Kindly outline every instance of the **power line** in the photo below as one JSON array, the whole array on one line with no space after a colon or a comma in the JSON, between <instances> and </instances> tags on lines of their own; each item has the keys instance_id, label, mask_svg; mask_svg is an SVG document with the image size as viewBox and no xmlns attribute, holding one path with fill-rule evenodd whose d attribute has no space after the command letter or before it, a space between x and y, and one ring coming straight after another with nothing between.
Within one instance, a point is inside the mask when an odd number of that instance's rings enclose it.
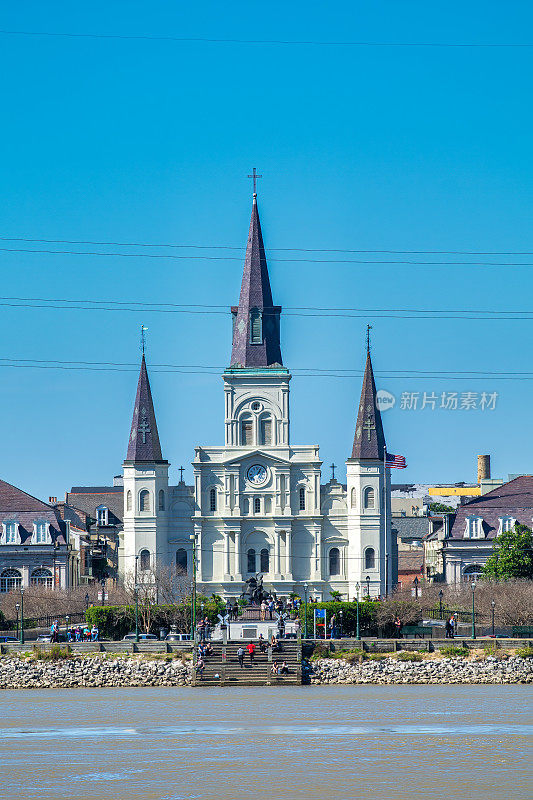
<instances>
[{"instance_id":1,"label":"power line","mask_svg":"<svg viewBox=\"0 0 533 800\"><path fill-rule=\"evenodd\" d=\"M40 37L105 40L142 41L186 43L262 45L346 47L392 47L405 48L409 47L448 48L532 48L533 44L529 43L501 43L491 42L487 43L467 42L398 42L360 41L297 40L284 39L211 38L207 37L181 37L165 35L140 35L58 32L0 30L0 34L17 36Z\"/></svg>"},{"instance_id":2,"label":"power line","mask_svg":"<svg viewBox=\"0 0 533 800\"><path fill-rule=\"evenodd\" d=\"M533 380L533 372L459 371L384 370L374 372L377 378L391 380L422 380L458 380L462 381L475 380ZM26 368L85 371L138 372L139 365L131 362L101 362L67 361L13 358L0 358L0 368ZM221 366L200 365L150 364L151 373L170 373L219 376L225 368ZM321 368L306 367L302 368L290 368L296 377L359 378L363 376L363 370L349 370L333 368L329 370Z\"/></svg>"},{"instance_id":3,"label":"power line","mask_svg":"<svg viewBox=\"0 0 533 800\"><path fill-rule=\"evenodd\" d=\"M245 252L246 247L227 245L210 245L163 243L129 242L103 241L89 240L49 239L18 237L10 237L0 236L0 241L57 244L71 244L124 247L163 248L186 249L197 249L216 250L225 249ZM533 251L485 251L463 250L390 250L368 249L324 248L309 248L295 247L275 248L269 247L267 252L326 252L362 254L392 254L415 255L443 254L460 255L533 255Z\"/></svg>"},{"instance_id":4,"label":"power line","mask_svg":"<svg viewBox=\"0 0 533 800\"><path fill-rule=\"evenodd\" d=\"M461 266L508 267L533 266L533 262L497 262L475 261L424 261L400 260L330 259L284 258L271 258L270 262L297 263L338 264L346 264L351 263L361 265L373 264L383 265L440 266ZM219 261L226 260L241 261L241 257L235 256L215 255L182 255L159 253L132 253L88 251L11 248L0 247L0 252L32 254L109 257L128 258L141 258L175 260L210 260Z\"/></svg>"},{"instance_id":5,"label":"power line","mask_svg":"<svg viewBox=\"0 0 533 800\"><path fill-rule=\"evenodd\" d=\"M23 308L31 308L68 311L72 310L132 313L196 314L204 315L213 314L226 316L230 313L228 305L152 303L137 301L93 300L89 299L83 300L7 297L0 297L0 307ZM531 321L533 311L488 311L479 312L475 310L459 311L448 310L398 309L384 309L346 308L338 311L334 308L306 307L289 307L300 310L284 310L284 316L293 316L307 318L332 318L365 319L372 314L376 319L451 320L465 319L469 320L510 321ZM263 316L278 313L267 309L263 311Z\"/></svg>"}]
</instances>

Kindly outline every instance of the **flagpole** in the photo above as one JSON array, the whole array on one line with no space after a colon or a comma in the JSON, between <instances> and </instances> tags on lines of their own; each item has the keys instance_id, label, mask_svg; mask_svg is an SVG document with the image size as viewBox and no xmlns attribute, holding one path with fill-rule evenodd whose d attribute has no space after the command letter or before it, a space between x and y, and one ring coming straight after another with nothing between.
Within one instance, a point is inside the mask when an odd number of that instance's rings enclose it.
<instances>
[{"instance_id":1,"label":"flagpole","mask_svg":"<svg viewBox=\"0 0 533 800\"><path fill-rule=\"evenodd\" d=\"M389 579L388 571L389 571L388 565L389 561L388 542L387 517L387 458L386 445L384 444L383 448L384 470L384 517L385 539L385 597L388 597Z\"/></svg>"}]
</instances>

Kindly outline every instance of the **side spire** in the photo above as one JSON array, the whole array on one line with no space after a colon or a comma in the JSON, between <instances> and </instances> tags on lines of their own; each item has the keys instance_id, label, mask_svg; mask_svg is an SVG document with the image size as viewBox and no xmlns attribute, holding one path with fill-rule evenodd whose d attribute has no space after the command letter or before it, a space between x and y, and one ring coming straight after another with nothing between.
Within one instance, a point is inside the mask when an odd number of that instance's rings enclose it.
<instances>
[{"instance_id":1,"label":"side spire","mask_svg":"<svg viewBox=\"0 0 533 800\"><path fill-rule=\"evenodd\" d=\"M140 372L137 389L130 435L126 457L126 461L135 462L163 462L161 449L150 386L143 348Z\"/></svg>"},{"instance_id":2,"label":"side spire","mask_svg":"<svg viewBox=\"0 0 533 800\"><path fill-rule=\"evenodd\" d=\"M366 459L371 459L383 461L385 448L385 439L380 411L377 406L377 395L370 352L370 332L371 326L367 326L367 347L366 362L353 446L351 458Z\"/></svg>"},{"instance_id":3,"label":"side spire","mask_svg":"<svg viewBox=\"0 0 533 800\"><path fill-rule=\"evenodd\" d=\"M240 295L238 307L231 308L234 323L231 362L231 367L247 367L258 368L282 365L280 338L280 321L281 307L273 305L272 295L257 204L257 195L254 190L252 211ZM255 180L258 176L253 174L255 188Z\"/></svg>"}]
</instances>

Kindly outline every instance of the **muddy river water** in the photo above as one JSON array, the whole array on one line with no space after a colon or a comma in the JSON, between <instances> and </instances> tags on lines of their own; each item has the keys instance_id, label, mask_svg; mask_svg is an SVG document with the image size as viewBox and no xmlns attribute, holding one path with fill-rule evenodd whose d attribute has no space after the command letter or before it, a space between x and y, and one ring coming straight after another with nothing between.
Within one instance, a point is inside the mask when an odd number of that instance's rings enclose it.
<instances>
[{"instance_id":1,"label":"muddy river water","mask_svg":"<svg viewBox=\"0 0 533 800\"><path fill-rule=\"evenodd\" d=\"M38 798L73 798L77 800L198 800L202 798L268 800L341 800L367 798L382 800L456 799L467 800L530 800L533 796L532 765L533 720L531 712L532 688L527 686L423 686L358 686L104 689L76 690L4 691L0 693L0 782L2 800Z\"/></svg>"}]
</instances>

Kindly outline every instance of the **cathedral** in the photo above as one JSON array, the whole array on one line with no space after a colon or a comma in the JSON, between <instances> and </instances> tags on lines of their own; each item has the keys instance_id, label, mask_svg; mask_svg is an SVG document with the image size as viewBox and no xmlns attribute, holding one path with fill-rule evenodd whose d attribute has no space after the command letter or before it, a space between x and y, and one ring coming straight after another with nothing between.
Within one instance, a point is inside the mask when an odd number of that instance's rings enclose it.
<instances>
[{"instance_id":1,"label":"cathedral","mask_svg":"<svg viewBox=\"0 0 533 800\"><path fill-rule=\"evenodd\" d=\"M145 358L143 353L127 453L123 466L124 515L118 567L123 576L132 574L134 563L141 572L153 569L156 563L169 563L191 575L195 565L198 590L208 595L215 593L228 600L240 596L246 578L262 573L265 588L281 597L295 592L303 596L304 583L310 596L327 601L334 590L345 599L388 594L397 582L396 546L391 533L390 480L381 415L376 402L376 390L369 346L351 453L347 461L347 485L333 479L322 485L318 446L292 444L290 433L290 370L283 364L280 331L281 306L274 306L259 217L255 191L238 306L232 306L233 332L230 364L223 374L224 404L224 444L196 447L193 461L194 485L169 486L169 462L163 458Z\"/></svg>"}]
</instances>

